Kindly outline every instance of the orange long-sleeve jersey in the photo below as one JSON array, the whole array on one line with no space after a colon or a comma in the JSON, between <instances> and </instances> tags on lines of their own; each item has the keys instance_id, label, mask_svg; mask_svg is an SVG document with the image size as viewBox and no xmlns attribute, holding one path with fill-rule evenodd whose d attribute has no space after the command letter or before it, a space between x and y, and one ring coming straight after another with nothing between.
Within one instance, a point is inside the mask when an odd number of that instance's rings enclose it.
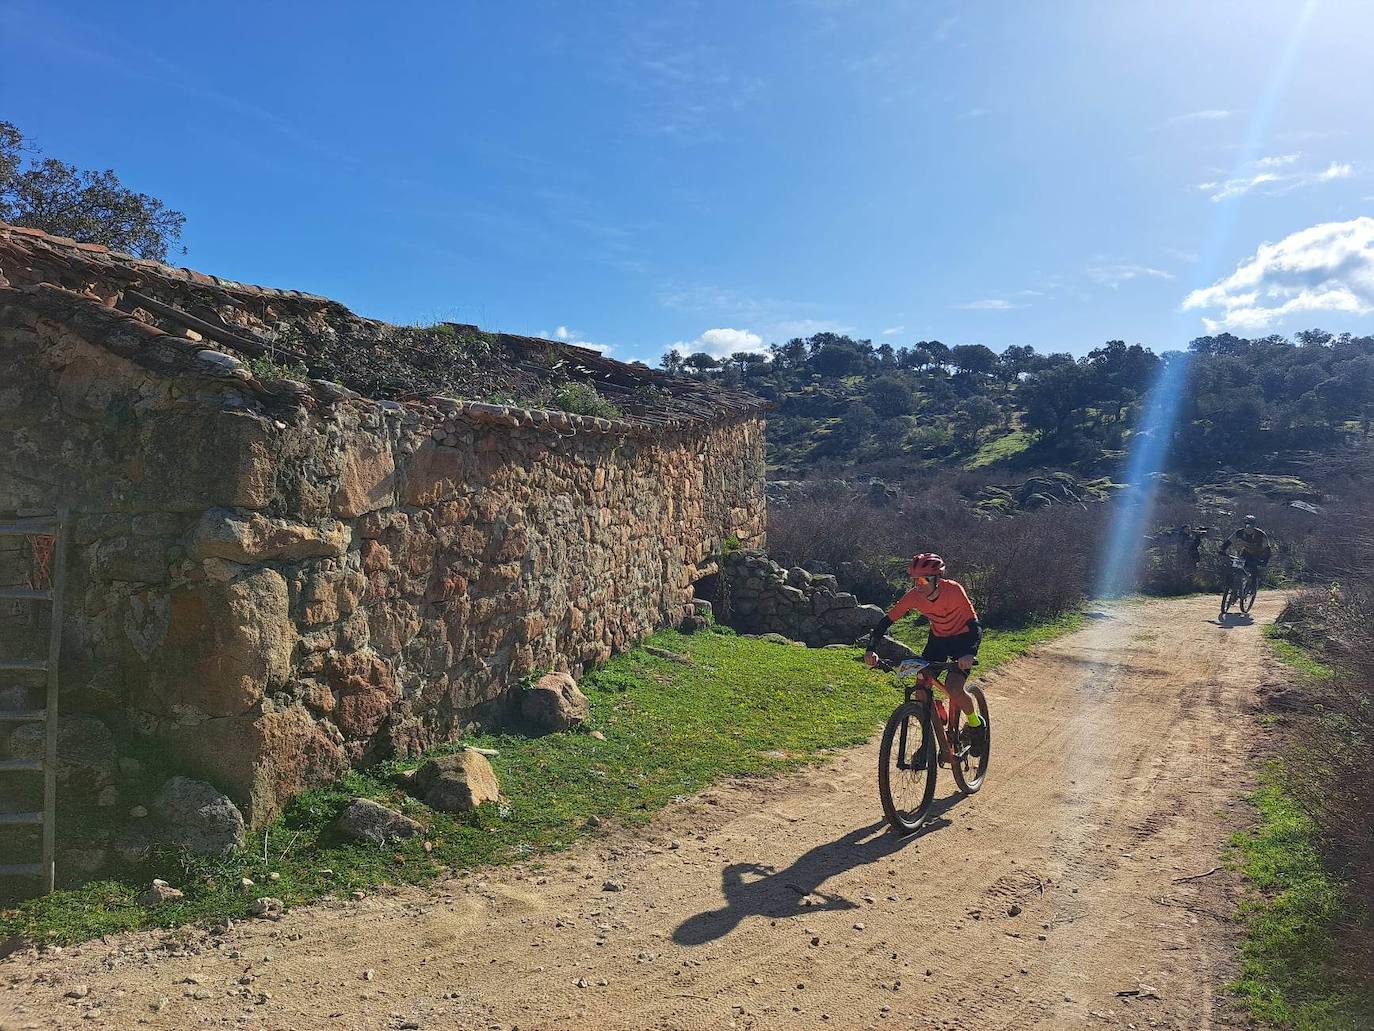
<instances>
[{"instance_id":1,"label":"orange long-sleeve jersey","mask_svg":"<svg viewBox=\"0 0 1374 1031\"><path fill-rule=\"evenodd\" d=\"M931 599L924 588L913 588L894 604L887 614L888 621L895 622L914 610L927 617L931 626L931 632L937 637L951 637L966 632L971 622L979 620L976 611L962 585L955 580L941 579L936 597Z\"/></svg>"}]
</instances>

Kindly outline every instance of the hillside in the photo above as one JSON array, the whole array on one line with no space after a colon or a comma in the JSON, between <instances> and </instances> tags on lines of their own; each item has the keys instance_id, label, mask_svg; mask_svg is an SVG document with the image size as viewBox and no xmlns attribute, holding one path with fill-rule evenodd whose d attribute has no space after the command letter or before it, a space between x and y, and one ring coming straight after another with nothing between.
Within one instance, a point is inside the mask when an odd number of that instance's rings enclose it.
<instances>
[{"instance_id":1,"label":"hillside","mask_svg":"<svg viewBox=\"0 0 1374 1031\"><path fill-rule=\"evenodd\" d=\"M770 357L741 353L719 362L706 354L665 357L665 367L754 392L774 403L769 432L769 469L775 480L868 475L900 480L922 471L997 471L1065 469L1090 479L1120 472L1151 387L1168 363L1187 362L1168 464L1199 483L1224 468L1285 475L1312 465L1315 456L1342 452L1367 440L1374 415L1374 338L1306 331L1291 340L1276 335L1254 340L1227 335L1197 338L1185 353L1158 354L1141 346L1113 340L1077 359L1065 353L1040 354L1028 347L1009 347L999 355L983 345L947 346L935 340L898 348L826 333L773 346Z\"/></svg>"}]
</instances>

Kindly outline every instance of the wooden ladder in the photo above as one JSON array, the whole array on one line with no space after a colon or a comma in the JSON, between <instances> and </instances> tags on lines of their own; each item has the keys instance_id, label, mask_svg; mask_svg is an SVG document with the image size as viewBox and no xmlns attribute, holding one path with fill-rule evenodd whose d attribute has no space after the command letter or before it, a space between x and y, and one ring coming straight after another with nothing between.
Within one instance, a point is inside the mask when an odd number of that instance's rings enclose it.
<instances>
[{"instance_id":1,"label":"wooden ladder","mask_svg":"<svg viewBox=\"0 0 1374 1031\"><path fill-rule=\"evenodd\" d=\"M0 672L46 672L46 706L41 709L0 710L0 722L11 723L44 723L45 753L41 761L0 757L0 774L42 773L43 777L43 806L40 812L0 813L0 831L12 827L41 826L41 862L0 866L0 876L32 878L38 882L40 894L51 893L55 884L55 830L58 696L58 675L69 525L69 513L64 509L52 516L26 517L0 522L0 535L32 537L51 536L55 539L47 588L0 586L0 601L27 601L50 604L50 623L47 659L0 659Z\"/></svg>"}]
</instances>

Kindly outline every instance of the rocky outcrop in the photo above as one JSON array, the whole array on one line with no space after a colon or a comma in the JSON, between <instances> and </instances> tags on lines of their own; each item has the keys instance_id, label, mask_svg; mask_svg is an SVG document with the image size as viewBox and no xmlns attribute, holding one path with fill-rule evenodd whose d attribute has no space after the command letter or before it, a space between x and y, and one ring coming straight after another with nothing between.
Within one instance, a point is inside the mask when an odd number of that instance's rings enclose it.
<instances>
[{"instance_id":1,"label":"rocky outcrop","mask_svg":"<svg viewBox=\"0 0 1374 1031\"><path fill-rule=\"evenodd\" d=\"M521 701L521 712L524 719L538 728L547 731L565 731L580 725L585 721L589 713L589 702L572 677L565 673L550 673L542 676L524 691Z\"/></svg>"},{"instance_id":2,"label":"rocky outcrop","mask_svg":"<svg viewBox=\"0 0 1374 1031\"><path fill-rule=\"evenodd\" d=\"M875 605L860 605L854 595L840 591L834 575L813 574L798 566L788 570L771 561L761 550L742 549L719 556L720 598L715 607L718 620L743 633L777 633L809 645L852 644L883 618L884 612Z\"/></svg>"}]
</instances>

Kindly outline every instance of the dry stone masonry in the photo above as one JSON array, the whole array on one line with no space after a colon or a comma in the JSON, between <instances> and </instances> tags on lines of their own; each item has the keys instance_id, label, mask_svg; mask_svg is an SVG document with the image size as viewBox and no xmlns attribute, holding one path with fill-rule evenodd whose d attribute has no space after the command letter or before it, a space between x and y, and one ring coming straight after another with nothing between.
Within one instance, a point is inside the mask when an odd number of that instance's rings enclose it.
<instances>
[{"instance_id":1,"label":"dry stone masonry","mask_svg":"<svg viewBox=\"0 0 1374 1031\"><path fill-rule=\"evenodd\" d=\"M813 646L854 643L883 618L883 610L873 605L860 605L855 595L840 591L835 575L813 574L798 566L788 570L771 561L761 550L738 549L719 556L719 596L714 603L719 619L744 633L778 633Z\"/></svg>"},{"instance_id":2,"label":"dry stone masonry","mask_svg":"<svg viewBox=\"0 0 1374 1031\"><path fill-rule=\"evenodd\" d=\"M536 389L544 375L590 383L619 407L614 418L430 394L368 397L342 382L270 376L253 356L274 341L290 354L340 364L343 344L361 369L389 360L393 328L362 320L325 299L226 281L0 225L0 513L32 513L70 505L75 520L62 660L66 735L86 743L68 776L121 808L144 802L117 792L124 741L155 741L181 772L222 789L257 826L296 793L364 762L453 740L472 722L507 713L520 683L550 671L576 676L655 629L690 616L698 566L730 537L761 546L765 527L762 412L754 401L551 342L483 334L485 361ZM404 352L420 371L463 351L440 333ZM31 731L20 725L12 742L22 749Z\"/></svg>"}]
</instances>

